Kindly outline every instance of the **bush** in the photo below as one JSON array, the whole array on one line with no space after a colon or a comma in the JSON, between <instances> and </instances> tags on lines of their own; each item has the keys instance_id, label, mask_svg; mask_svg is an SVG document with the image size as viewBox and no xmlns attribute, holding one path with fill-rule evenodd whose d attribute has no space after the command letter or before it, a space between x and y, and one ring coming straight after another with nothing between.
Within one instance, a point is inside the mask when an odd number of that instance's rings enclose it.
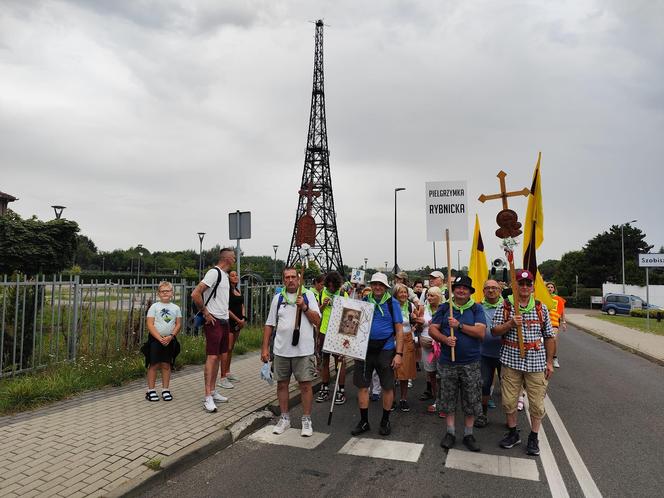
<instances>
[{"instance_id":1,"label":"bush","mask_svg":"<svg viewBox=\"0 0 664 498\"><path fill-rule=\"evenodd\" d=\"M644 309L634 309L630 311L630 315L634 317L647 318L647 311ZM649 315L651 319L657 319L659 314L660 319L664 319L664 310L655 310L651 309Z\"/></svg>"}]
</instances>

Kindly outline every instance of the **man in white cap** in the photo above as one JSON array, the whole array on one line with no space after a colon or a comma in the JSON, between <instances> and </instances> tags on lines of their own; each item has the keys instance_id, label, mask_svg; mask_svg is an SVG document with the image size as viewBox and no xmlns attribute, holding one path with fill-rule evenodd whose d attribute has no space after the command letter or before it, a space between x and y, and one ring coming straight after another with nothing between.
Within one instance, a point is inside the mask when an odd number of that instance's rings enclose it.
<instances>
[{"instance_id":1,"label":"man in white cap","mask_svg":"<svg viewBox=\"0 0 664 498\"><path fill-rule=\"evenodd\" d=\"M360 410L360 420L355 428L350 432L354 437L370 430L368 419L369 395L369 387L371 383L372 374L375 369L379 377L383 394L383 413L380 425L379 433L384 436L390 435L391 431L389 417L394 397L394 370L401 365L403 354L403 320L400 305L388 292L389 287L387 276L383 273L378 272L373 275L370 282L372 292L364 299L374 305L374 311L366 357L364 361L356 360L354 368L353 379L355 385L358 389L358 403Z\"/></svg>"}]
</instances>

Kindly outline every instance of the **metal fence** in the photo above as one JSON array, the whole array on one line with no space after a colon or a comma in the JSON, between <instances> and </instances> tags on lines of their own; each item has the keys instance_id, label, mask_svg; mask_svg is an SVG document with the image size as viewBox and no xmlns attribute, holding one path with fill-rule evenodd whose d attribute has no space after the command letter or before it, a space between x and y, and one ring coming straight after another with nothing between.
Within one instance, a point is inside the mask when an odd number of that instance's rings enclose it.
<instances>
[{"instance_id":1,"label":"metal fence","mask_svg":"<svg viewBox=\"0 0 664 498\"><path fill-rule=\"evenodd\" d=\"M44 367L55 362L76 360L81 355L104 358L136 350L147 338L145 319L148 308L156 300L158 280L107 281L81 284L78 275L64 279L60 276L48 279L44 276L33 278L4 276L0 282L0 378ZM243 281L241 290L245 300L245 314L249 325L262 325L266 319L270 303L276 289L274 285L252 285ZM194 285L183 280L174 283L174 303L181 307L183 318L183 333L192 334L200 333L191 326L193 312L191 295Z\"/></svg>"}]
</instances>

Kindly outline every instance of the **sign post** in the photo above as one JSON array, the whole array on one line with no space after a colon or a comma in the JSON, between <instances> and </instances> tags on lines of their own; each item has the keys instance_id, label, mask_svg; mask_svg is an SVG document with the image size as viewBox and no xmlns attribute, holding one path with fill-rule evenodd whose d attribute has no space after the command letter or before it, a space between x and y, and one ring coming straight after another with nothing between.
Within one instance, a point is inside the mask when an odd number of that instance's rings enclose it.
<instances>
[{"instance_id":1,"label":"sign post","mask_svg":"<svg viewBox=\"0 0 664 498\"><path fill-rule=\"evenodd\" d=\"M649 294L649 268L660 268L664 267L664 253L658 253L654 254L646 253L640 253L638 256L638 263L640 267L645 267L646 275L646 308L647 328L648 332L650 330L649 313L650 309Z\"/></svg>"},{"instance_id":2,"label":"sign post","mask_svg":"<svg viewBox=\"0 0 664 498\"><path fill-rule=\"evenodd\" d=\"M450 240L468 240L468 220L467 181L449 181L447 182L425 182L425 196L427 239L434 242L441 239L444 232L447 251L447 282L450 316L452 315L451 262ZM455 362L455 349L454 346L451 350L451 360ZM454 338L454 329L450 327L450 336Z\"/></svg>"},{"instance_id":3,"label":"sign post","mask_svg":"<svg viewBox=\"0 0 664 498\"><path fill-rule=\"evenodd\" d=\"M251 239L251 212L242 212L238 210L232 213L229 213L229 239L236 240L236 261L238 280L240 280L240 261L241 257L240 250L240 239Z\"/></svg>"}]
</instances>

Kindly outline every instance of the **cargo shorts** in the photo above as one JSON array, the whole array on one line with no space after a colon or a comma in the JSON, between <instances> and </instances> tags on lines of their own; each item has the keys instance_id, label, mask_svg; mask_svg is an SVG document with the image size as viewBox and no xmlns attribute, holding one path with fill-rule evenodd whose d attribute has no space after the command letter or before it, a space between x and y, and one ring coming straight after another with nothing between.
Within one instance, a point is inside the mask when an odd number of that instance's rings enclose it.
<instances>
[{"instance_id":1,"label":"cargo shorts","mask_svg":"<svg viewBox=\"0 0 664 498\"><path fill-rule=\"evenodd\" d=\"M456 365L438 364L437 368L440 377L438 403L438 409L446 413L454 413L457 406L459 395L460 393L462 410L465 416L478 416L482 414L481 397L482 378L481 375L480 362L476 361L468 364L460 365Z\"/></svg>"},{"instance_id":2,"label":"cargo shorts","mask_svg":"<svg viewBox=\"0 0 664 498\"><path fill-rule=\"evenodd\" d=\"M546 394L548 383L543 372L525 372L508 367L503 365L501 371L501 386L502 402L503 408L506 414L511 414L517 411L518 398L523 391L524 387L528 397L529 407L530 414L534 417L541 419L545 416L544 399Z\"/></svg>"}]
</instances>

